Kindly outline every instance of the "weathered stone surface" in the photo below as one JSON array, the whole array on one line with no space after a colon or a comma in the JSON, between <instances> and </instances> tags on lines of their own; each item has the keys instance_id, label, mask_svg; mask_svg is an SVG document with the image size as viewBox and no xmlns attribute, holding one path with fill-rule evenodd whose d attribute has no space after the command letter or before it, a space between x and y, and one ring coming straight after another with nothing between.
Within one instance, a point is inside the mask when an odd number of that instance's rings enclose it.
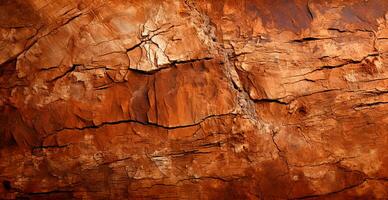
<instances>
[{"instance_id":1,"label":"weathered stone surface","mask_svg":"<svg viewBox=\"0 0 388 200\"><path fill-rule=\"evenodd\" d=\"M285 1L246 0L198 1L173 0L169 1L35 0L0 0L0 182L0 199L302 199L388 199L388 69L388 1L379 0L347 1L293 0Z\"/></svg>"}]
</instances>

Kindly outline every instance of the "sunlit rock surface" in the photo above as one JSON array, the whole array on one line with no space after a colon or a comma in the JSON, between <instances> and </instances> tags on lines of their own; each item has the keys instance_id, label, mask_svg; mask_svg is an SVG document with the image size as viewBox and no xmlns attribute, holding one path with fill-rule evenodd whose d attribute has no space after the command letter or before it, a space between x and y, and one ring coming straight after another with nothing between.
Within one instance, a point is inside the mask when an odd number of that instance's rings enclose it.
<instances>
[{"instance_id":1,"label":"sunlit rock surface","mask_svg":"<svg viewBox=\"0 0 388 200\"><path fill-rule=\"evenodd\" d=\"M288 0L155 1L81 0L0 0L0 199L270 199L388 199L388 1L382 0Z\"/></svg>"}]
</instances>

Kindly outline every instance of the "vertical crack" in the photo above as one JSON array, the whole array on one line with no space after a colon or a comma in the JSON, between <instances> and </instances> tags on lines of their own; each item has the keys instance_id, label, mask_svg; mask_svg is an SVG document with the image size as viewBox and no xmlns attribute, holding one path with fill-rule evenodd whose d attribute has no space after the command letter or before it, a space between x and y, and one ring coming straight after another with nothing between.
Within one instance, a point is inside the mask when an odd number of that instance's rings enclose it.
<instances>
[{"instance_id":1,"label":"vertical crack","mask_svg":"<svg viewBox=\"0 0 388 200\"><path fill-rule=\"evenodd\" d=\"M234 112L242 114L252 120L258 127L262 126L256 114L254 106L254 102L250 99L248 94L243 88L238 74L236 68L233 58L238 56L233 49L229 49L225 48L223 43L219 42L215 34L216 28L212 25L208 16L204 14L196 8L195 3L189 0L185 0L185 4L191 12L190 13L193 25L196 29L198 33L198 37L202 40L203 43L207 45L210 50L219 55L220 55L223 60L224 66L224 72L227 77L230 81L230 86L233 90L237 92L237 98L238 102Z\"/></svg>"}]
</instances>

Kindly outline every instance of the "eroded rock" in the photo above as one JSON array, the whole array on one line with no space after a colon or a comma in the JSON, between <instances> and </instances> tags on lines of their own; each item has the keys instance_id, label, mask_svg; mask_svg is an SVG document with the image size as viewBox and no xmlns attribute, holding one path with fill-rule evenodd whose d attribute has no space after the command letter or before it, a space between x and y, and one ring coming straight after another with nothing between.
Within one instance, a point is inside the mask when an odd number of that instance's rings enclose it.
<instances>
[{"instance_id":1,"label":"eroded rock","mask_svg":"<svg viewBox=\"0 0 388 200\"><path fill-rule=\"evenodd\" d=\"M388 160L386 146L388 139L388 79L387 74L388 2L375 0L363 1L266 1L262 0L248 1L97 1L83 0L45 1L41 0L9 1L0 1L0 179L0 199L7 199L250 199L387 199Z\"/></svg>"}]
</instances>

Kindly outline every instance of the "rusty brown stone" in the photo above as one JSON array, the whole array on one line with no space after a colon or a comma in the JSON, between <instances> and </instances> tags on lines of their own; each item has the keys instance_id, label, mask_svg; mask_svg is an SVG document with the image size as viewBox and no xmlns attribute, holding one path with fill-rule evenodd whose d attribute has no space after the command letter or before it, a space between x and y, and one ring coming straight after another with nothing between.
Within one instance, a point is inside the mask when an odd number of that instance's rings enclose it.
<instances>
[{"instance_id":1,"label":"rusty brown stone","mask_svg":"<svg viewBox=\"0 0 388 200\"><path fill-rule=\"evenodd\" d=\"M43 0L0 0L0 199L293 199L388 199L388 70L388 1L378 0L324 0L214 0L208 1L170 0L166 1L70 0L57 1Z\"/></svg>"}]
</instances>

